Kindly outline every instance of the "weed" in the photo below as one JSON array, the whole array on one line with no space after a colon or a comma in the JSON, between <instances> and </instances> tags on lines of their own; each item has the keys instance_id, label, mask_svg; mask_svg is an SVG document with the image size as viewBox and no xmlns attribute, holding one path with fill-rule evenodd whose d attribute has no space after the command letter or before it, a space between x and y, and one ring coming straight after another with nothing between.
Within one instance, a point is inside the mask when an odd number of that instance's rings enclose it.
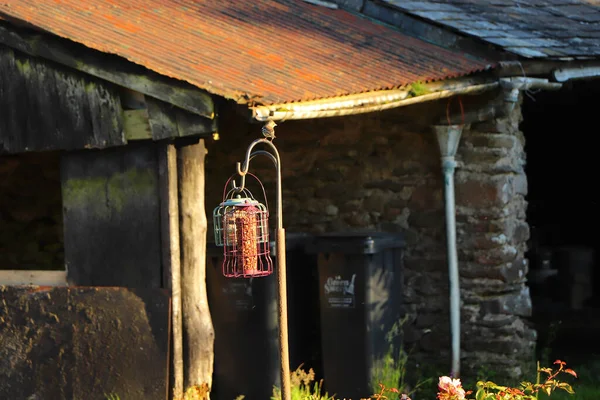
<instances>
[{"instance_id":1,"label":"weed","mask_svg":"<svg viewBox=\"0 0 600 400\"><path fill-rule=\"evenodd\" d=\"M418 380L415 386L411 390L406 380L407 370L407 366L409 359L409 355L404 349L401 341L398 349L395 349L394 344L400 333L402 327L407 320L408 315L401 320L395 323L386 335L386 339L388 346L388 350L382 359L375 361L372 369L371 386L372 393L379 393L384 388L393 388L401 393L413 394L423 385L430 382L433 379Z\"/></svg>"},{"instance_id":2,"label":"weed","mask_svg":"<svg viewBox=\"0 0 600 400\"><path fill-rule=\"evenodd\" d=\"M410 85L410 89L409 94L413 97L419 96L422 95L429 93L429 91L425 85L421 82L420 81L414 83Z\"/></svg>"},{"instance_id":3,"label":"weed","mask_svg":"<svg viewBox=\"0 0 600 400\"><path fill-rule=\"evenodd\" d=\"M307 372L302 369L302 364L296 370L291 373L291 400L334 400L333 396L330 397L327 393L322 394L322 381L315 382L315 375L312 368ZM274 386L271 400L281 400L282 397L280 388Z\"/></svg>"},{"instance_id":4,"label":"weed","mask_svg":"<svg viewBox=\"0 0 600 400\"><path fill-rule=\"evenodd\" d=\"M104 395L106 400L120 400L120 397L116 394L112 393L108 394L105 393Z\"/></svg>"}]
</instances>

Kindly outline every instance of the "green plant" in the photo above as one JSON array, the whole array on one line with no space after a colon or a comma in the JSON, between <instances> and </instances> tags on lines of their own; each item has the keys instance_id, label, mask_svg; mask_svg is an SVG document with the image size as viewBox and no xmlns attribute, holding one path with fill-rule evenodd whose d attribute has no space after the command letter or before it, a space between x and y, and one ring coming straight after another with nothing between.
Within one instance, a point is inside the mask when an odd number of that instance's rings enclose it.
<instances>
[{"instance_id":1,"label":"green plant","mask_svg":"<svg viewBox=\"0 0 600 400\"><path fill-rule=\"evenodd\" d=\"M334 400L333 396L329 397L328 393L322 393L322 381L315 382L315 375L312 368L307 372L302 369L302 364L296 370L291 373L291 400ZM280 388L274 386L271 400L281 400L282 397Z\"/></svg>"},{"instance_id":2,"label":"green plant","mask_svg":"<svg viewBox=\"0 0 600 400\"><path fill-rule=\"evenodd\" d=\"M108 394L105 393L104 395L106 400L120 400L120 397L116 394L112 393Z\"/></svg>"},{"instance_id":3,"label":"green plant","mask_svg":"<svg viewBox=\"0 0 600 400\"><path fill-rule=\"evenodd\" d=\"M406 393L410 395L414 394L421 386L431 381L431 378L417 381L413 389L410 388L407 382L407 367L409 359L409 354L404 350L401 341L398 350L393 346L400 334L402 326L406 323L408 316L406 316L394 324L390 330L386 335L386 339L388 346L388 350L384 356L380 359L375 361L372 368L371 385L371 389L374 394L381 393L382 388L392 388L394 393Z\"/></svg>"},{"instance_id":4,"label":"green plant","mask_svg":"<svg viewBox=\"0 0 600 400\"><path fill-rule=\"evenodd\" d=\"M427 87L422 82L418 81L419 82L411 83L409 93L411 97L414 97L422 95L429 93L429 91Z\"/></svg>"},{"instance_id":5,"label":"green plant","mask_svg":"<svg viewBox=\"0 0 600 400\"><path fill-rule=\"evenodd\" d=\"M558 388L568 393L573 394L574 392L570 384L557 380L558 374L565 373L577 377L577 374L572 369L564 368L566 363L557 359L553 365L558 365L558 369L546 368L540 368L538 362L538 370L536 383L526 382L522 382L519 388L513 388L499 385L490 381L485 382L481 381L477 383L476 400L538 400L540 392L545 393L549 398ZM541 373L548 375L545 380L541 383Z\"/></svg>"},{"instance_id":6,"label":"green plant","mask_svg":"<svg viewBox=\"0 0 600 400\"><path fill-rule=\"evenodd\" d=\"M475 399L469 400L538 400L540 395L549 397L554 394L556 390L560 389L569 394L575 394L569 383L559 381L557 378L559 374L567 374L577 378L577 375L574 370L565 368L566 363L557 359L553 365L558 365L557 369L547 368L540 368L538 364L536 383L526 382L522 382L519 389L507 386L502 386L490 381L485 382L481 381L477 383L477 390ZM443 376L439 378L437 400L467 400L467 396L473 392L464 390L460 379L454 379L447 376ZM379 384L379 389L372 397L376 400L388 400L387 394L393 394L396 399L405 400L410 400L409 396L398 389L393 387L387 387L383 384ZM547 378L541 383L541 374L547 374ZM592 398L597 400L597 397Z\"/></svg>"}]
</instances>

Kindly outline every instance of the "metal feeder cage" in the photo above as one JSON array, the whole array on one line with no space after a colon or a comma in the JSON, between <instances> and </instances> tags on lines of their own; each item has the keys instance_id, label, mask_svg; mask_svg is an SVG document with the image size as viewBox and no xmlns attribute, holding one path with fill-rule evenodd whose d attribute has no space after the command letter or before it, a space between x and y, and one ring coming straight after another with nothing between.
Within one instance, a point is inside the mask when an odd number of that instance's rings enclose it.
<instances>
[{"instance_id":1,"label":"metal feeder cage","mask_svg":"<svg viewBox=\"0 0 600 400\"><path fill-rule=\"evenodd\" d=\"M269 214L267 206L254 199L250 191L246 188L242 189L235 187L223 196L223 202L213 210L215 245L223 247L224 256L223 263L223 273L225 277L246 278L268 276L273 272L273 263L270 255L268 218ZM255 177L259 183L262 188L262 183Z\"/></svg>"}]
</instances>

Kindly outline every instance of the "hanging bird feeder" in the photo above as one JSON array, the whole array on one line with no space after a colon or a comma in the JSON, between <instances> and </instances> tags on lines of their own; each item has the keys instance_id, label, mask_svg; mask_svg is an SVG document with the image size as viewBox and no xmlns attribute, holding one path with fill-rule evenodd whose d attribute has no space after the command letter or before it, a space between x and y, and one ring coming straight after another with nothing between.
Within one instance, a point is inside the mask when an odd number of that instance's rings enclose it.
<instances>
[{"instance_id":1,"label":"hanging bird feeder","mask_svg":"<svg viewBox=\"0 0 600 400\"><path fill-rule=\"evenodd\" d=\"M270 256L268 218L269 213L267 207L255 199L247 188L234 188L223 196L223 202L213 210L215 241L216 245L224 247L223 273L225 277L244 278L267 276L273 272L273 264ZM259 183L262 188L262 183L253 175ZM226 192L229 180L225 187Z\"/></svg>"},{"instance_id":2,"label":"hanging bird feeder","mask_svg":"<svg viewBox=\"0 0 600 400\"><path fill-rule=\"evenodd\" d=\"M225 186L223 201L213 212L216 244L224 247L223 274L228 277L256 277L269 275L274 271L269 252L268 217L268 208L255 200L245 186L246 175L252 176L260 183L257 177L249 173L250 161L255 157L261 155L271 159L276 169L277 193L276 197L277 211L276 235L278 296L280 357L282 400L291 400L291 388L288 339L286 258L286 248L285 231L283 227L281 175L281 163L279 153L272 141L276 138L274 130L276 124L270 120L262 127L263 138L253 141L247 149L244 163L236 163L237 174L240 178L240 187L236 186L234 180L233 187L227 194L228 181ZM267 150L253 150L256 145L265 145ZM261 183L265 202L267 196Z\"/></svg>"}]
</instances>

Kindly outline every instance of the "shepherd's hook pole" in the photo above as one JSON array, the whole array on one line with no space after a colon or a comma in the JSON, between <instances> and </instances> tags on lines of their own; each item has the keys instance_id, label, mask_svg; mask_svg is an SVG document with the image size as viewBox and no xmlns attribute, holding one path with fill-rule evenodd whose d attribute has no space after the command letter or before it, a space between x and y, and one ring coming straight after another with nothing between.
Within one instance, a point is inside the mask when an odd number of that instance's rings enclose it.
<instances>
[{"instance_id":1,"label":"shepherd's hook pole","mask_svg":"<svg viewBox=\"0 0 600 400\"><path fill-rule=\"evenodd\" d=\"M258 139L251 143L247 150L246 156L243 165L237 164L237 172L242 177L240 188L244 189L245 181L245 176L249 169L250 160L257 155L267 155L275 163L277 174L277 220L276 243L276 258L278 269L278 305L279 327L280 363L282 394L282 400L291 400L291 380L289 356L288 334L287 293L286 258L286 248L285 231L283 227L282 204L281 169L280 157L277 149L272 142L274 138L273 125L268 123L269 132L272 132L271 140L263 139ZM262 151L251 152L257 144L264 144L271 148L273 154ZM265 134L265 128L263 128L263 134Z\"/></svg>"}]
</instances>

